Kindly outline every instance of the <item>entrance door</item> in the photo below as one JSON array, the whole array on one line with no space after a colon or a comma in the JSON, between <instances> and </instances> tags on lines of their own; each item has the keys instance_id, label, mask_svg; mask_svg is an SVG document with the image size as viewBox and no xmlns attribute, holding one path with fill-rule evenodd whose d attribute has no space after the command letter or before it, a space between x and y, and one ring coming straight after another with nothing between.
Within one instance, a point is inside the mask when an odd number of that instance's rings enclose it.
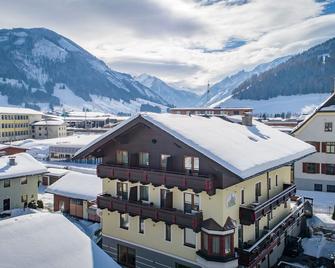
<instances>
[{"instance_id":1,"label":"entrance door","mask_svg":"<svg viewBox=\"0 0 335 268\"><path fill-rule=\"evenodd\" d=\"M10 210L10 199L8 198L9 199L4 199L3 202L3 210Z\"/></svg>"}]
</instances>

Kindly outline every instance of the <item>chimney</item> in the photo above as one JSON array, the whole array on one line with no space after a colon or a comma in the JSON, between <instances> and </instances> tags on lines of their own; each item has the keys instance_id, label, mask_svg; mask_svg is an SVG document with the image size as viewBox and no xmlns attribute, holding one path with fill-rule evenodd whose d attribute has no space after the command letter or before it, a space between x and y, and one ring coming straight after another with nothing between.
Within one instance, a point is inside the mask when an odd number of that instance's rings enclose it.
<instances>
[{"instance_id":1,"label":"chimney","mask_svg":"<svg viewBox=\"0 0 335 268\"><path fill-rule=\"evenodd\" d=\"M252 112L245 112L242 117L242 125L248 126L252 126L252 118L253 120Z\"/></svg>"},{"instance_id":2,"label":"chimney","mask_svg":"<svg viewBox=\"0 0 335 268\"><path fill-rule=\"evenodd\" d=\"M12 166L16 165L15 156L11 156L10 158L9 156L9 165Z\"/></svg>"}]
</instances>

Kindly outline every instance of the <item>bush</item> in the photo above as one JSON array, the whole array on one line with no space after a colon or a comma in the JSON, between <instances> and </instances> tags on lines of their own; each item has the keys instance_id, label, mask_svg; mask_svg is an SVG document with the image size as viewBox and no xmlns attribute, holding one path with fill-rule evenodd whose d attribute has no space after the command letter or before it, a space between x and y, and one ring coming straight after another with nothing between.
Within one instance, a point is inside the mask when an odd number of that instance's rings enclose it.
<instances>
[{"instance_id":1,"label":"bush","mask_svg":"<svg viewBox=\"0 0 335 268\"><path fill-rule=\"evenodd\" d=\"M41 209L45 208L44 207L43 201L41 200L37 200L37 207Z\"/></svg>"},{"instance_id":2,"label":"bush","mask_svg":"<svg viewBox=\"0 0 335 268\"><path fill-rule=\"evenodd\" d=\"M37 208L37 205L35 200L32 201L28 203L28 208L35 209Z\"/></svg>"},{"instance_id":3,"label":"bush","mask_svg":"<svg viewBox=\"0 0 335 268\"><path fill-rule=\"evenodd\" d=\"M333 214L332 215L332 219L335 220L335 205L334 207Z\"/></svg>"}]
</instances>

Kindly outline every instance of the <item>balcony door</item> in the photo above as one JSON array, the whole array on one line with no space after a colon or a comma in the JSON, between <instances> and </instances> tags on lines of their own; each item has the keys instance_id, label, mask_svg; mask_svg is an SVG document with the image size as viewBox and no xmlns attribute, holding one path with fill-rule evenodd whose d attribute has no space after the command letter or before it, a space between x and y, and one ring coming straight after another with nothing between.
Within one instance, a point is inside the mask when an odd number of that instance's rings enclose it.
<instances>
[{"instance_id":1,"label":"balcony door","mask_svg":"<svg viewBox=\"0 0 335 268\"><path fill-rule=\"evenodd\" d=\"M173 194L170 190L166 189L161 189L160 196L160 204L161 208L172 209L173 207Z\"/></svg>"}]
</instances>

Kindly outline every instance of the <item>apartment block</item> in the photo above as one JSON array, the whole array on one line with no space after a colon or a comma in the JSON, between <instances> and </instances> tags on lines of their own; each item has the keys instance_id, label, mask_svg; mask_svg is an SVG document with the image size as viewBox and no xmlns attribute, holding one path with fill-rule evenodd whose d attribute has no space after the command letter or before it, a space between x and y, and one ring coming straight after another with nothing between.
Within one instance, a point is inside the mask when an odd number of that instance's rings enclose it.
<instances>
[{"instance_id":1,"label":"apartment block","mask_svg":"<svg viewBox=\"0 0 335 268\"><path fill-rule=\"evenodd\" d=\"M40 121L42 117L42 113L31 109L12 107L0 107L0 142L9 142L31 138L31 124L36 121Z\"/></svg>"},{"instance_id":2,"label":"apartment block","mask_svg":"<svg viewBox=\"0 0 335 268\"><path fill-rule=\"evenodd\" d=\"M285 238L290 235L295 236L299 233L303 214L303 205L295 194L296 190L292 175L292 165L296 160L314 152L314 147L257 121L224 117L209 117L169 114L159 114L144 113L135 116L117 126L89 145L77 152L76 158L101 157L103 162L97 167L97 174L103 181L103 193L97 197L97 204L100 211L102 226L102 248L124 267L174 267L178 268L197 267L269 267L275 264L282 254L285 244Z\"/></svg>"},{"instance_id":3,"label":"apartment block","mask_svg":"<svg viewBox=\"0 0 335 268\"><path fill-rule=\"evenodd\" d=\"M334 93L310 115L291 132L293 136L315 146L317 152L295 163L295 173L296 183L299 190L305 190L331 192L335 192L335 93Z\"/></svg>"}]
</instances>

